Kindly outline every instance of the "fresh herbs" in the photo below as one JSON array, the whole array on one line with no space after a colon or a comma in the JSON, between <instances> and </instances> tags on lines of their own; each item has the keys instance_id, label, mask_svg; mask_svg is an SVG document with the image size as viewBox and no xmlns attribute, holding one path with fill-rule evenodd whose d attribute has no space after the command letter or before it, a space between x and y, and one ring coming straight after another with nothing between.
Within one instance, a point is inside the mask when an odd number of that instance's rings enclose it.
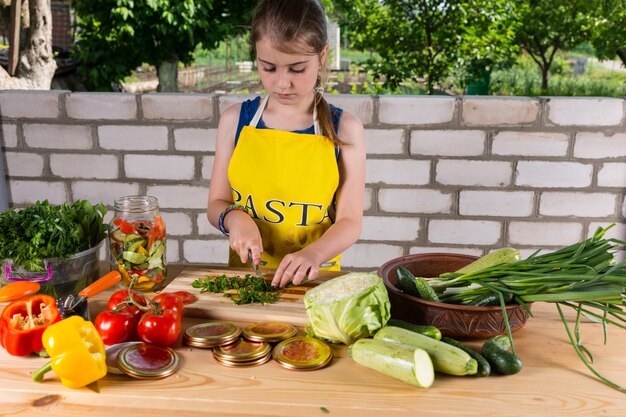
<instances>
[{"instance_id":1,"label":"fresh herbs","mask_svg":"<svg viewBox=\"0 0 626 417\"><path fill-rule=\"evenodd\" d=\"M278 289L274 287L263 278L246 274L244 277L223 275L196 279L191 284L193 288L199 288L201 292L218 293L224 293L224 296L230 297L236 305L245 304L258 302L264 304L269 304L277 302L281 296L277 291Z\"/></svg>"},{"instance_id":2,"label":"fresh herbs","mask_svg":"<svg viewBox=\"0 0 626 417\"><path fill-rule=\"evenodd\" d=\"M43 271L42 260L46 258L65 258L95 246L106 237L107 225L103 222L103 218L107 211L105 206L101 203L94 207L87 200L80 200L71 204L65 203L58 206L51 206L48 201L36 201L32 206L21 209L10 209L0 214L0 259L12 259L14 264L30 271Z\"/></svg>"}]
</instances>

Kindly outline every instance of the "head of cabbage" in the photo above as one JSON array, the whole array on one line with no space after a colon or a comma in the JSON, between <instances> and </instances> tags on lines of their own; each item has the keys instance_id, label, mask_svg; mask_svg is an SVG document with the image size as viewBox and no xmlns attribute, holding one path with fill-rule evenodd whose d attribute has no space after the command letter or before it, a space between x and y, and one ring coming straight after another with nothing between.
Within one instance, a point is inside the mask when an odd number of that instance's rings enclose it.
<instances>
[{"instance_id":1,"label":"head of cabbage","mask_svg":"<svg viewBox=\"0 0 626 417\"><path fill-rule=\"evenodd\" d=\"M387 291L382 280L376 273L354 272L329 280L310 290L304 295L304 302L309 321L308 327L316 336L327 340L333 343L351 344L358 339L371 336L379 329L385 326L390 317L390 303Z\"/></svg>"}]
</instances>

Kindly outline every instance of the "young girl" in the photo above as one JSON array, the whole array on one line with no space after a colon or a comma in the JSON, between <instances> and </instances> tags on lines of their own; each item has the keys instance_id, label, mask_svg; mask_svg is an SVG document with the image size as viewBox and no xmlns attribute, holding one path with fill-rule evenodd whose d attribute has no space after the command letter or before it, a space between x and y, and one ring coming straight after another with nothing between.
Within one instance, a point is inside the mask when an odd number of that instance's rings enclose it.
<instances>
[{"instance_id":1,"label":"young girl","mask_svg":"<svg viewBox=\"0 0 626 417\"><path fill-rule=\"evenodd\" d=\"M230 250L229 265L236 266L253 263L276 269L272 285L282 287L292 280L294 284L317 278L320 269L339 270L340 254L358 239L361 229L364 193L365 159L363 124L354 116L328 104L324 99L321 78L328 54L326 19L318 0L261 0L256 9L251 32L251 43L256 52L256 61L262 84L268 95L227 108L220 118L217 135L217 145L211 179L207 214L210 222L229 237Z\"/></svg>"}]
</instances>

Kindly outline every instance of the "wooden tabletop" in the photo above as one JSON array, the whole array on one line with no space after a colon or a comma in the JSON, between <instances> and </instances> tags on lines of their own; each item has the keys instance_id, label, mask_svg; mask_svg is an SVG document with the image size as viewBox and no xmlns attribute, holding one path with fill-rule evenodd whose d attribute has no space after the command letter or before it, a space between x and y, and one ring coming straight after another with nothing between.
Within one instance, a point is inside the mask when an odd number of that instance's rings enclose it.
<instances>
[{"instance_id":1,"label":"wooden tabletop","mask_svg":"<svg viewBox=\"0 0 626 417\"><path fill-rule=\"evenodd\" d=\"M333 346L334 358L329 367L317 371L301 372L284 369L275 361L251 368L230 368L217 363L209 350L176 345L175 349L180 356L182 366L176 374L161 380L139 380L119 375L108 375L90 386L74 390L62 386L53 373L48 374L42 383L32 382L29 375L47 361L37 357L12 357L0 348L0 415L5 416L155 416L290 416L481 416L623 416L626 403L625 395L597 381L579 360L569 342L555 307L551 304L535 303L533 307L534 316L515 336L516 348L525 365L521 373L512 376L468 377L454 377L437 374L435 382L429 390L416 388L356 364L347 355L346 346ZM610 329L607 346L603 345L602 327L593 323L585 323L580 330L586 345L594 354L597 370L622 386L626 385L626 332L614 328ZM200 318L185 318L184 328L207 320ZM98 309L102 306L95 299L90 307ZM479 346L480 341L472 341L470 345Z\"/></svg>"}]
</instances>

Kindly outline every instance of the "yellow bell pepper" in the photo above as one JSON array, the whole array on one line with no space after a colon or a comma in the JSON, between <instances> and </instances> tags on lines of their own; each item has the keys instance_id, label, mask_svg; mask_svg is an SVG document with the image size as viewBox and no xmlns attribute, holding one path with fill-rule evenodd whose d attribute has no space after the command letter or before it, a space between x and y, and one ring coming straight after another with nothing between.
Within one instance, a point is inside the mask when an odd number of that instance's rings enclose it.
<instances>
[{"instance_id":1,"label":"yellow bell pepper","mask_svg":"<svg viewBox=\"0 0 626 417\"><path fill-rule=\"evenodd\" d=\"M42 335L42 341L45 349L52 360L32 375L33 381L41 381L46 372L53 370L61 380L62 384L70 388L81 388L105 376L107 372L105 348L103 342L94 325L79 316L71 316L48 327Z\"/></svg>"}]
</instances>

